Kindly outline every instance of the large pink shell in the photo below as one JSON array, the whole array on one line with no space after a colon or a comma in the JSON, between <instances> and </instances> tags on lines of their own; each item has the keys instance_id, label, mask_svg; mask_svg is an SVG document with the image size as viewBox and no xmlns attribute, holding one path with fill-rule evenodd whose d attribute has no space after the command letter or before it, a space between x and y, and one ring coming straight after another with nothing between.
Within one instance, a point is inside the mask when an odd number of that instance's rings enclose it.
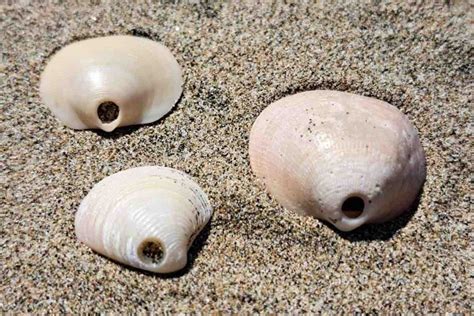
<instances>
[{"instance_id":1,"label":"large pink shell","mask_svg":"<svg viewBox=\"0 0 474 316\"><path fill-rule=\"evenodd\" d=\"M280 99L266 108L257 119L252 128L249 145L251 166L254 172L264 183L268 191L286 208L303 215L313 216L330 222L340 230L349 231L366 223L387 221L407 210L418 194L426 175L424 154L415 128L399 110L390 104L376 99L343 92L318 90L300 93Z\"/></svg>"}]
</instances>

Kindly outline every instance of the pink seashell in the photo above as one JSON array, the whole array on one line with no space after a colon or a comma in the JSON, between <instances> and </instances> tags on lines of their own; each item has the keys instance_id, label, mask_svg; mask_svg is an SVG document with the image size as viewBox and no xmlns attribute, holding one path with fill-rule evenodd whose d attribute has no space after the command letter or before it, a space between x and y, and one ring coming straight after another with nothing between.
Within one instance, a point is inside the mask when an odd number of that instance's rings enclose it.
<instances>
[{"instance_id":1,"label":"pink seashell","mask_svg":"<svg viewBox=\"0 0 474 316\"><path fill-rule=\"evenodd\" d=\"M266 108L257 119L251 130L249 147L251 166L257 177L263 181L268 191L286 208L302 215L313 216L330 222L339 229L345 231L352 230L366 223L375 223L388 221L408 209L417 196L426 176L424 154L416 130L404 114L392 105L376 99L343 92L316 90L296 94L276 101Z\"/></svg>"}]
</instances>

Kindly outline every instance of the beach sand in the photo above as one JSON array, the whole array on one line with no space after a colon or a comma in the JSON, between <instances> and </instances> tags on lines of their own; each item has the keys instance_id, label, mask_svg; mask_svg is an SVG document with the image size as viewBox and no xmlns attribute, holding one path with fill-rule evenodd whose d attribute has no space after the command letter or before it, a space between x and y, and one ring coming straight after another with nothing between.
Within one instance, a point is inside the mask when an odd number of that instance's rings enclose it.
<instances>
[{"instance_id":1,"label":"beach sand","mask_svg":"<svg viewBox=\"0 0 474 316\"><path fill-rule=\"evenodd\" d=\"M1 219L0 307L2 311L42 312L143 311L194 312L230 311L237 312L322 312L333 313L362 312L472 312L473 295L469 270L473 260L469 226L472 222L470 182L472 135L467 127L472 116L472 17L465 3L426 5L372 1L365 4L348 2L312 4L257 3L253 2L184 4L138 4L118 1L114 4L60 4L2 5L0 26L1 62L1 158L2 162ZM250 170L247 141L253 121L268 104L286 95L311 89L336 89L379 98L399 108L417 127L426 154L427 178L418 205L399 219L386 224L368 226L351 233L341 233L315 219L301 217L283 209L266 191ZM60 124L39 98L39 77L51 55L66 44L82 39L111 34L132 34L151 38L168 46L182 67L185 84L182 98L166 118L145 126L123 128L110 134L94 131L74 131ZM74 215L81 200L98 180L121 170L142 165L161 165L180 169L192 175L208 194L215 211L211 222L190 251L190 263L184 271L167 276L155 275L127 268L97 254L75 239Z\"/></svg>"}]
</instances>

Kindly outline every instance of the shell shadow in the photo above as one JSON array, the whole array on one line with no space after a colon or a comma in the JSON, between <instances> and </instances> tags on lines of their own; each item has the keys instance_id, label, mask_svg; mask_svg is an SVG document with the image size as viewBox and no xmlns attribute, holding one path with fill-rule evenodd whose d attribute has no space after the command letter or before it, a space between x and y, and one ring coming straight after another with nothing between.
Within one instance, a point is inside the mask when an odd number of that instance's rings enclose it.
<instances>
[{"instance_id":1,"label":"shell shadow","mask_svg":"<svg viewBox=\"0 0 474 316\"><path fill-rule=\"evenodd\" d=\"M170 273L155 273L148 271L143 270L133 267L124 264L113 260L101 254L94 251L94 253L99 255L105 259L114 263L120 266L124 269L133 271L137 273L151 277L162 279L173 279L182 277L190 271L194 265L195 260L200 252L206 243L210 234L211 224L210 220L198 235L191 246L188 252L188 260L186 266L182 269L178 271Z\"/></svg>"},{"instance_id":2,"label":"shell shadow","mask_svg":"<svg viewBox=\"0 0 474 316\"><path fill-rule=\"evenodd\" d=\"M388 222L377 224L370 224L364 225L352 231L347 232L339 231L329 223L323 221L323 223L341 237L352 242L371 241L387 241L394 237L398 231L407 225L418 209L423 191L424 183L415 200L405 213Z\"/></svg>"},{"instance_id":3,"label":"shell shadow","mask_svg":"<svg viewBox=\"0 0 474 316\"><path fill-rule=\"evenodd\" d=\"M138 37L142 37L155 41L159 42L161 39L160 35L157 33L149 29L140 27L134 27L136 28L132 28L126 31L126 34L129 35Z\"/></svg>"}]
</instances>

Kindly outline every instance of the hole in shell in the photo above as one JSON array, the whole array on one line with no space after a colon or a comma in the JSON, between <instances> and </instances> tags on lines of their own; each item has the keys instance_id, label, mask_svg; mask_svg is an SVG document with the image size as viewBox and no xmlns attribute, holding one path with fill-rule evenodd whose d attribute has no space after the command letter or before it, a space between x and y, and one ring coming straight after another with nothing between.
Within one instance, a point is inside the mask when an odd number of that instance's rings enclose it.
<instances>
[{"instance_id":1,"label":"hole in shell","mask_svg":"<svg viewBox=\"0 0 474 316\"><path fill-rule=\"evenodd\" d=\"M97 114L102 123L109 123L114 121L119 115L119 107L113 102L108 101L100 104L97 109Z\"/></svg>"},{"instance_id":2,"label":"hole in shell","mask_svg":"<svg viewBox=\"0 0 474 316\"><path fill-rule=\"evenodd\" d=\"M142 260L146 262L147 263L156 264L160 263L164 256L164 248L161 243L161 242L155 239L147 239L140 244L138 253Z\"/></svg>"},{"instance_id":3,"label":"hole in shell","mask_svg":"<svg viewBox=\"0 0 474 316\"><path fill-rule=\"evenodd\" d=\"M352 218L356 218L360 216L363 213L365 205L363 199L359 197L350 197L346 199L342 205L341 210L346 217Z\"/></svg>"}]
</instances>

